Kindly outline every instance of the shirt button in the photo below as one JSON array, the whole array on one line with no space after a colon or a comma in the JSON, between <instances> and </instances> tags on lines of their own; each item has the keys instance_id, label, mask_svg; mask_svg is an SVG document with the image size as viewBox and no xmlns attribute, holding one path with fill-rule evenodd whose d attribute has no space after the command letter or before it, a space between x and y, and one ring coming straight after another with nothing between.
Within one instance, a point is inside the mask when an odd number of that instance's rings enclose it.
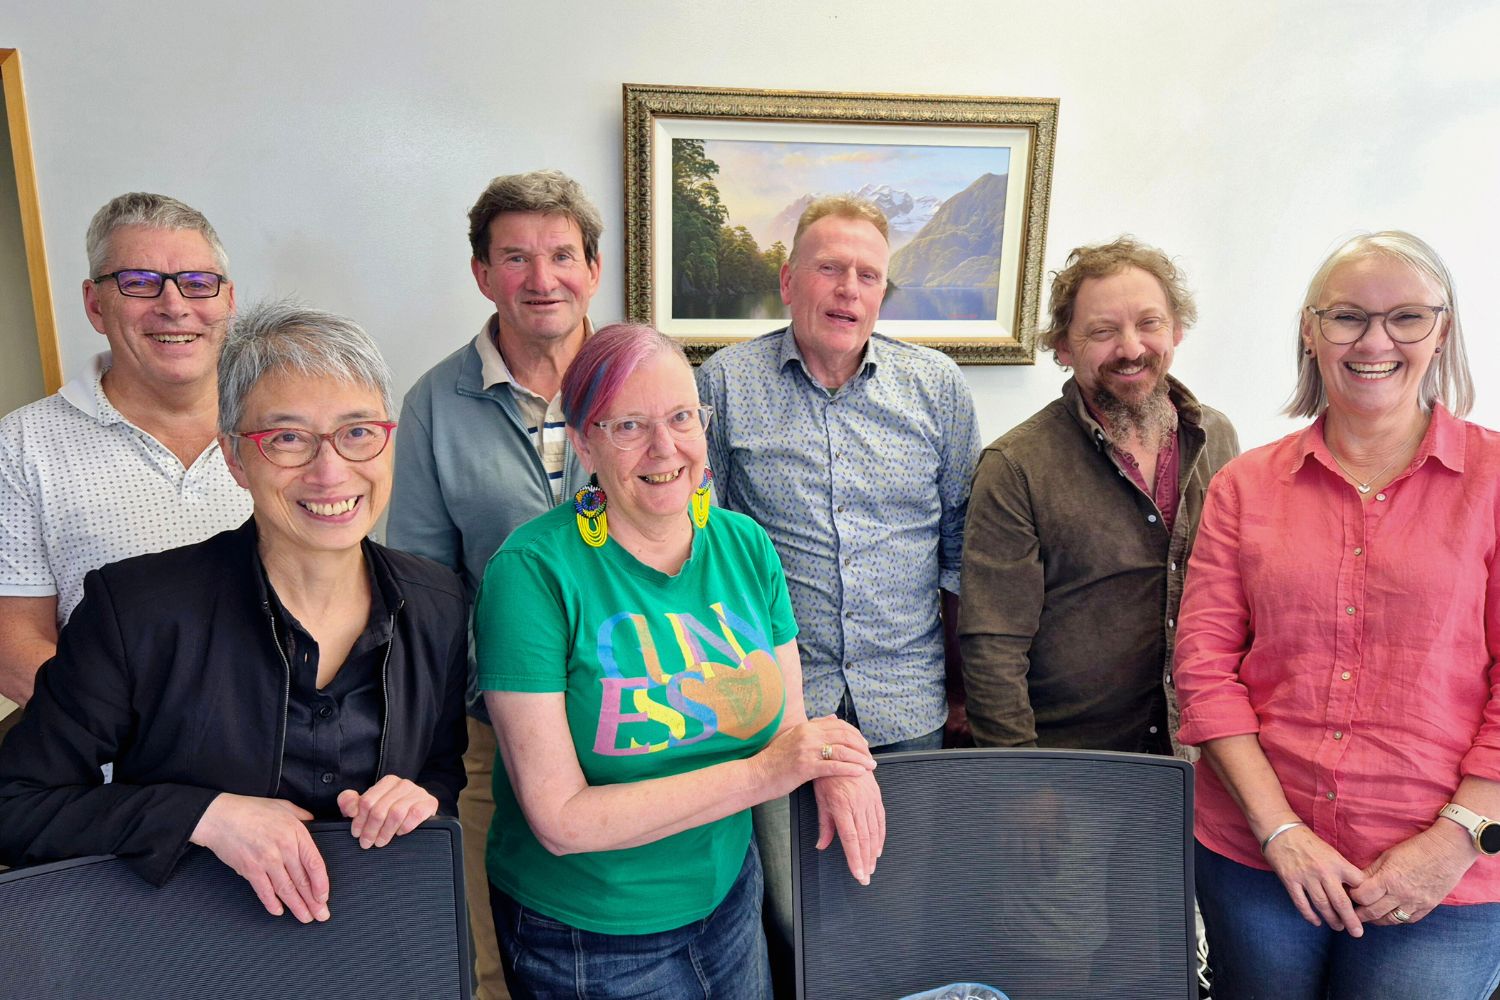
<instances>
[{"instance_id":1,"label":"shirt button","mask_svg":"<svg viewBox=\"0 0 1500 1000\"><path fill-rule=\"evenodd\" d=\"M321 776L321 782L325 784L329 784L333 783L335 776L333 772L324 772Z\"/></svg>"},{"instance_id":2,"label":"shirt button","mask_svg":"<svg viewBox=\"0 0 1500 1000\"><path fill-rule=\"evenodd\" d=\"M1169 628L1175 628L1175 619L1170 618L1166 621Z\"/></svg>"},{"instance_id":3,"label":"shirt button","mask_svg":"<svg viewBox=\"0 0 1500 1000\"><path fill-rule=\"evenodd\" d=\"M1326 794L1326 798L1329 800L1333 800L1335 797L1335 791L1328 791Z\"/></svg>"},{"instance_id":4,"label":"shirt button","mask_svg":"<svg viewBox=\"0 0 1500 1000\"><path fill-rule=\"evenodd\" d=\"M333 714L333 709L326 705L319 708L317 713L320 718L327 719Z\"/></svg>"},{"instance_id":5,"label":"shirt button","mask_svg":"<svg viewBox=\"0 0 1500 1000\"><path fill-rule=\"evenodd\" d=\"M836 512L842 513L846 510L845 505L840 504L836 508Z\"/></svg>"},{"instance_id":6,"label":"shirt button","mask_svg":"<svg viewBox=\"0 0 1500 1000\"><path fill-rule=\"evenodd\" d=\"M1149 523L1156 523L1158 519L1155 514L1150 514L1152 515L1148 515L1147 519Z\"/></svg>"},{"instance_id":7,"label":"shirt button","mask_svg":"<svg viewBox=\"0 0 1500 1000\"><path fill-rule=\"evenodd\" d=\"M1349 606L1345 609L1347 615L1354 615L1356 612L1356 608L1353 606Z\"/></svg>"},{"instance_id":8,"label":"shirt button","mask_svg":"<svg viewBox=\"0 0 1500 1000\"><path fill-rule=\"evenodd\" d=\"M852 611L846 611L844 615L845 619L851 619L855 616Z\"/></svg>"},{"instance_id":9,"label":"shirt button","mask_svg":"<svg viewBox=\"0 0 1500 1000\"><path fill-rule=\"evenodd\" d=\"M1342 731L1335 731L1333 734L1333 738L1336 740L1341 740L1343 736Z\"/></svg>"},{"instance_id":10,"label":"shirt button","mask_svg":"<svg viewBox=\"0 0 1500 1000\"><path fill-rule=\"evenodd\" d=\"M1117 469L1118 474L1122 477L1124 477L1127 475L1123 469Z\"/></svg>"},{"instance_id":11,"label":"shirt button","mask_svg":"<svg viewBox=\"0 0 1500 1000\"><path fill-rule=\"evenodd\" d=\"M1176 561L1169 563L1169 570L1172 572L1176 572L1178 567Z\"/></svg>"},{"instance_id":12,"label":"shirt button","mask_svg":"<svg viewBox=\"0 0 1500 1000\"><path fill-rule=\"evenodd\" d=\"M1172 684L1172 676L1169 672L1165 676L1165 683L1169 685Z\"/></svg>"},{"instance_id":13,"label":"shirt button","mask_svg":"<svg viewBox=\"0 0 1500 1000\"><path fill-rule=\"evenodd\" d=\"M1356 546L1353 551L1354 556L1359 556L1363 554L1363 547Z\"/></svg>"},{"instance_id":14,"label":"shirt button","mask_svg":"<svg viewBox=\"0 0 1500 1000\"><path fill-rule=\"evenodd\" d=\"M1158 733L1158 727L1154 725L1149 727L1149 733L1154 734Z\"/></svg>"},{"instance_id":15,"label":"shirt button","mask_svg":"<svg viewBox=\"0 0 1500 1000\"><path fill-rule=\"evenodd\" d=\"M1348 671L1344 671L1341 675L1341 679L1347 681L1351 678L1352 674Z\"/></svg>"},{"instance_id":16,"label":"shirt button","mask_svg":"<svg viewBox=\"0 0 1500 1000\"><path fill-rule=\"evenodd\" d=\"M1378 501L1384 501L1388 498L1384 492L1375 494L1375 499Z\"/></svg>"}]
</instances>

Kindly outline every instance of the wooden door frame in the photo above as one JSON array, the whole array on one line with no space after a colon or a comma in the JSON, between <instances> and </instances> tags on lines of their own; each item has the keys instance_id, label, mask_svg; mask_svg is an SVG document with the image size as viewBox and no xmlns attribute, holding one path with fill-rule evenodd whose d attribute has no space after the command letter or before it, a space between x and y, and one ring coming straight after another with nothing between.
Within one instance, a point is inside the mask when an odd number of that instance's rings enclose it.
<instances>
[{"instance_id":1,"label":"wooden door frame","mask_svg":"<svg viewBox=\"0 0 1500 1000\"><path fill-rule=\"evenodd\" d=\"M34 311L41 370L47 394L55 393L63 385L59 342L45 250L39 196L21 73L20 52L15 49L0 48L0 78L3 82L6 115L8 122L23 238Z\"/></svg>"}]
</instances>

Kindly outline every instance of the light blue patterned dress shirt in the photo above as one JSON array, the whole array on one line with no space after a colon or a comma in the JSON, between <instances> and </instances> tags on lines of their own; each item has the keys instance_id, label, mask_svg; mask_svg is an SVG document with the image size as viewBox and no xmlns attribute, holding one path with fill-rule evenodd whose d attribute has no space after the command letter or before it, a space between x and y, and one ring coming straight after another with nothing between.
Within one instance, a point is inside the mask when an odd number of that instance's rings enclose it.
<instances>
[{"instance_id":1,"label":"light blue patterned dress shirt","mask_svg":"<svg viewBox=\"0 0 1500 1000\"><path fill-rule=\"evenodd\" d=\"M968 491L980 448L972 395L956 363L937 351L873 334L855 376L831 393L811 376L789 328L717 351L698 371L701 399L716 409L707 435L718 503L754 517L769 533L783 563L797 620L808 716L832 713L848 688L861 730L873 746L930 734L945 721L944 651L938 589L957 593Z\"/></svg>"}]
</instances>

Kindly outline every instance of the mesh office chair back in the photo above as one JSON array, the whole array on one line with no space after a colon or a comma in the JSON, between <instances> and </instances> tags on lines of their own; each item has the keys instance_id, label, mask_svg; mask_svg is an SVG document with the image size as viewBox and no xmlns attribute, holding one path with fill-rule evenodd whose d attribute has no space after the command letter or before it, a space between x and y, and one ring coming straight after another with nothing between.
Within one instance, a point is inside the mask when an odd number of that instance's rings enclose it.
<instances>
[{"instance_id":1,"label":"mesh office chair back","mask_svg":"<svg viewBox=\"0 0 1500 1000\"><path fill-rule=\"evenodd\" d=\"M798 996L820 1000L893 1000L956 982L988 983L1014 1000L1196 999L1191 841L1192 772L1187 762L1135 754L1034 750L953 750L883 755L876 771L887 814L887 840L870 887L853 881L838 845L818 853L816 805L809 785L793 795L794 878Z\"/></svg>"},{"instance_id":2,"label":"mesh office chair back","mask_svg":"<svg viewBox=\"0 0 1500 1000\"><path fill-rule=\"evenodd\" d=\"M1 998L107 998L127 1000L275 998L282 1000L338 997L467 998L469 950L459 825L451 819L436 819L380 849L361 850L344 823L312 823L313 837L329 869L331 920L303 926L290 916L270 917L246 882L206 850L191 848L166 886L154 888L113 857L84 858L0 874Z\"/></svg>"}]
</instances>

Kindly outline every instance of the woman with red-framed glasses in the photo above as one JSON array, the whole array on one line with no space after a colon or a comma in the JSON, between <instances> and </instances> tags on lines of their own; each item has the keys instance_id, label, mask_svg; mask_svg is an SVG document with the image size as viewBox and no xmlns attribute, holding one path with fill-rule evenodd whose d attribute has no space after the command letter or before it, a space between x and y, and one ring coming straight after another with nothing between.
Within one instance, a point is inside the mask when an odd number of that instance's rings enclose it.
<instances>
[{"instance_id":1,"label":"woman with red-framed glasses","mask_svg":"<svg viewBox=\"0 0 1500 1000\"><path fill-rule=\"evenodd\" d=\"M367 538L389 499L392 474L390 373L373 342L356 323L327 313L277 303L252 310L234 323L219 363L219 418L223 459L253 500L253 516L243 526L194 545L111 564L87 575L84 598L60 636L57 656L39 672L35 697L0 751L0 862L21 865L81 855L116 853L152 883L163 884L191 843L206 847L247 880L267 910L306 922L330 917L328 874L304 823L346 817L362 847L382 846L439 812L454 816L464 773L467 632L465 596L453 572L427 560L385 548ZM100 766L113 763L113 782L104 783Z\"/></svg>"}]
</instances>

